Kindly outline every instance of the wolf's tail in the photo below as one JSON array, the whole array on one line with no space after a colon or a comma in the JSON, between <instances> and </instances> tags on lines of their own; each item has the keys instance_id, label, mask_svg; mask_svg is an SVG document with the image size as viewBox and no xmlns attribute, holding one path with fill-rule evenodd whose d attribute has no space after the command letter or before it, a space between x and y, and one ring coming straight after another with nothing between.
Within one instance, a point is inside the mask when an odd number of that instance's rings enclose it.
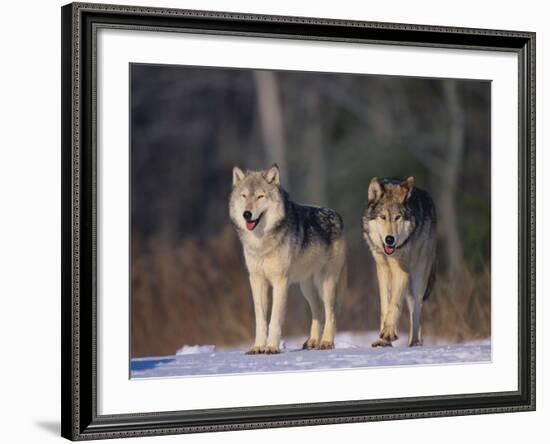
<instances>
[{"instance_id":1,"label":"wolf's tail","mask_svg":"<svg viewBox=\"0 0 550 444\"><path fill-rule=\"evenodd\" d=\"M429 297L432 291L433 287L435 283L436 273L436 262L434 261L431 268L425 292L423 297L423 301L426 301Z\"/></svg>"}]
</instances>

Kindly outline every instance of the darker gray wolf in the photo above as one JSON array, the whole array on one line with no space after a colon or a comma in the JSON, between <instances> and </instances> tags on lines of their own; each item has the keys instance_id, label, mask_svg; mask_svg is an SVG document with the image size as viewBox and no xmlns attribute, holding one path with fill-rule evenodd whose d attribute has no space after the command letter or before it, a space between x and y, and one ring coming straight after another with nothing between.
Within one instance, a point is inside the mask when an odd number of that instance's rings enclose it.
<instances>
[{"instance_id":1,"label":"darker gray wolf","mask_svg":"<svg viewBox=\"0 0 550 444\"><path fill-rule=\"evenodd\" d=\"M364 238L374 257L379 285L381 313L380 320L380 337L371 345L375 346L391 346L392 342L397 339L397 322L405 299L410 315L410 326L408 342L410 346L422 345L422 304L431 292L435 277L436 239L436 213L433 201L427 192L415 186L413 176L403 180L376 177L371 180L368 190L368 203L362 218Z\"/></svg>"},{"instance_id":2,"label":"darker gray wolf","mask_svg":"<svg viewBox=\"0 0 550 444\"><path fill-rule=\"evenodd\" d=\"M229 202L229 215L242 243L252 291L256 323L255 341L253 347L246 353L280 353L279 348L289 285L293 283L299 283L301 290L311 309L312 320L309 338L304 343L303 348L329 349L334 347L335 323L334 302L346 289L346 248L343 232L343 219L334 210L295 203L281 186L279 169L277 164L263 171L249 171L233 167L233 186ZM272 310L268 328L267 320L268 294L272 286ZM324 314L324 327L321 322Z\"/></svg>"}]
</instances>

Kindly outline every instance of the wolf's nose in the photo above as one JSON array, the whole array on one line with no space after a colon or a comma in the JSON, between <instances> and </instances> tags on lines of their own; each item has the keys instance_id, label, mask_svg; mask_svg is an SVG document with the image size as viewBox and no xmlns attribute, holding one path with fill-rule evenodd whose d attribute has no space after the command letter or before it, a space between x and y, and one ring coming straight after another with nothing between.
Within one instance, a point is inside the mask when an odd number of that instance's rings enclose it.
<instances>
[{"instance_id":1,"label":"wolf's nose","mask_svg":"<svg viewBox=\"0 0 550 444\"><path fill-rule=\"evenodd\" d=\"M395 238L393 236L389 235L385 237L385 242L388 246L392 246L394 243L395 242Z\"/></svg>"},{"instance_id":2,"label":"wolf's nose","mask_svg":"<svg viewBox=\"0 0 550 444\"><path fill-rule=\"evenodd\" d=\"M248 221L252 218L252 213L249 211L245 211L243 214L244 219Z\"/></svg>"}]
</instances>

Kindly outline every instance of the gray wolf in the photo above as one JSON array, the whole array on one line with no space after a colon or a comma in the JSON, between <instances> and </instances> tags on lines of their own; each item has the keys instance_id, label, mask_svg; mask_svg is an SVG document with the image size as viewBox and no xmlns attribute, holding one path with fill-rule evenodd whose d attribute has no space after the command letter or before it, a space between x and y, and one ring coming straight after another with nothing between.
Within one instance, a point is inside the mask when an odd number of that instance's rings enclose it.
<instances>
[{"instance_id":1,"label":"gray wolf","mask_svg":"<svg viewBox=\"0 0 550 444\"><path fill-rule=\"evenodd\" d=\"M379 286L381 311L379 339L372 343L373 347L382 346L391 346L393 341L397 339L396 327L404 300L406 300L410 316L410 326L408 342L410 346L422 345L421 325L422 321L422 305L431 292L435 277L436 237L436 215L433 201L427 192L414 186L414 177L409 177L404 180L374 177L369 184L368 193L368 203L362 217L363 235L375 261Z\"/></svg>"},{"instance_id":2,"label":"gray wolf","mask_svg":"<svg viewBox=\"0 0 550 444\"><path fill-rule=\"evenodd\" d=\"M242 243L253 299L256 324L255 343L247 353L280 353L281 328L284 320L289 284L299 283L301 290L311 309L312 320L309 338L304 342L303 349L330 349L334 347L335 323L335 301L346 289L346 248L343 232L343 221L341 215L330 209L298 204L291 201L288 193L281 187L279 167L274 165L264 171L244 171L236 166L233 170L233 186L229 201L229 215ZM267 322L268 294L272 286L272 307L269 328ZM324 325L322 329L322 318L324 313Z\"/></svg>"}]
</instances>

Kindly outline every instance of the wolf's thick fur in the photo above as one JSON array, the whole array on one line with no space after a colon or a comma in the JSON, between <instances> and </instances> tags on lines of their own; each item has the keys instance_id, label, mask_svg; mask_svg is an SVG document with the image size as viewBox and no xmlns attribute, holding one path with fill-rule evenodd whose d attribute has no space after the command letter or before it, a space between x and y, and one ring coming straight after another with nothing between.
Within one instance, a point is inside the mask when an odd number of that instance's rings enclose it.
<instances>
[{"instance_id":1,"label":"wolf's thick fur","mask_svg":"<svg viewBox=\"0 0 550 444\"><path fill-rule=\"evenodd\" d=\"M375 177L370 182L368 192L368 205L363 214L363 234L375 260L379 285L381 310L380 325L380 338L371 345L376 346L391 346L392 341L397 339L396 328L403 302L407 301L410 317L409 346L422 345L422 335L421 330L423 301L428 297L435 279L436 229L436 217L434 204L428 193L414 186L414 178L410 177L403 181L394 179L379 179Z\"/></svg>"},{"instance_id":2,"label":"wolf's thick fur","mask_svg":"<svg viewBox=\"0 0 550 444\"><path fill-rule=\"evenodd\" d=\"M255 343L248 353L278 353L289 285L293 283L299 283L303 294L311 307L312 319L309 337L304 344L304 348L330 349L334 347L335 324L335 301L346 289L346 248L343 233L343 222L341 216L331 209L297 204L291 201L288 194L280 185L280 176L278 166L274 165L265 171L244 171L237 167L233 168L233 185L229 206L230 219L235 227L242 243L253 296L256 324ZM270 285L273 289L273 301L269 329L267 324L268 294ZM324 313L324 327L320 324Z\"/></svg>"}]
</instances>

